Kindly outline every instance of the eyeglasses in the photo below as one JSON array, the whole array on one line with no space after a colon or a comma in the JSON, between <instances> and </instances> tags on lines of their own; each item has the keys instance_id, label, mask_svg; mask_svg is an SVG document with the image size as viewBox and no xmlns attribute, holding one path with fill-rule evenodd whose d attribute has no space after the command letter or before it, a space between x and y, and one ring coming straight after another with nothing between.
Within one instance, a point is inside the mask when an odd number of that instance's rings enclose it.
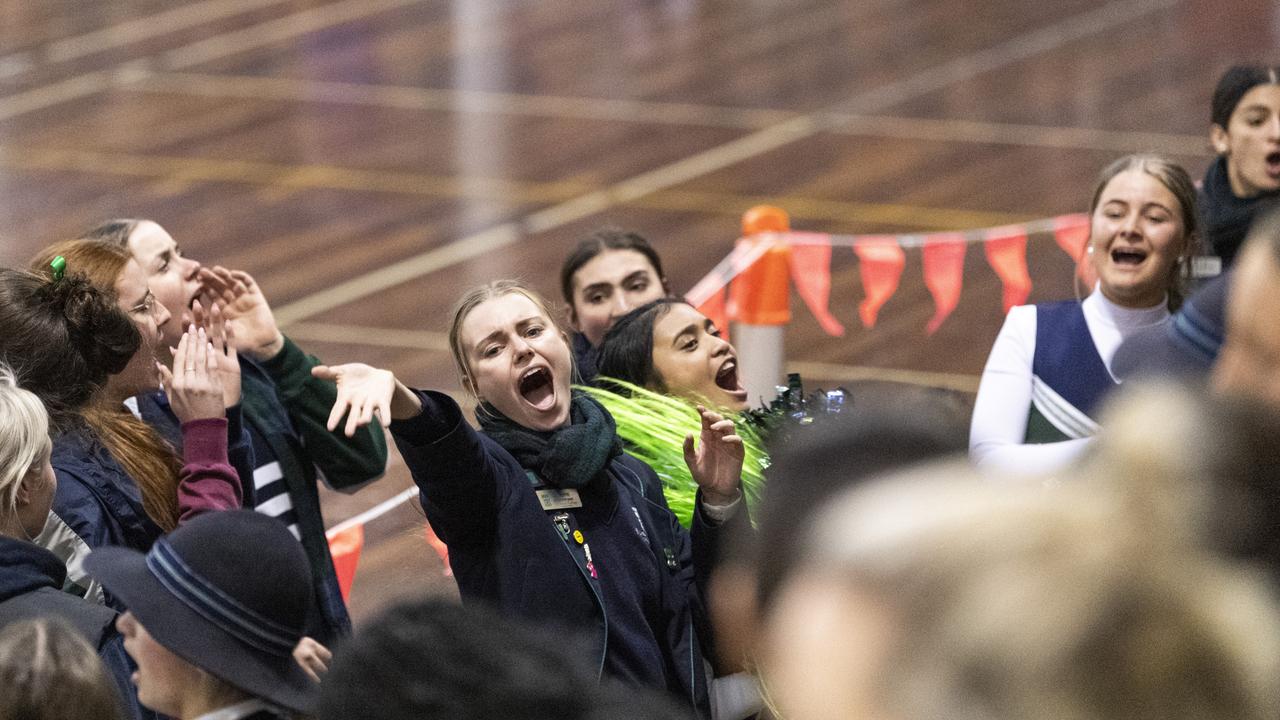
<instances>
[{"instance_id":1,"label":"eyeglasses","mask_svg":"<svg viewBox=\"0 0 1280 720\"><path fill-rule=\"evenodd\" d=\"M157 303L154 295L149 290L143 300L138 304L131 308L129 312L132 314L154 315Z\"/></svg>"}]
</instances>

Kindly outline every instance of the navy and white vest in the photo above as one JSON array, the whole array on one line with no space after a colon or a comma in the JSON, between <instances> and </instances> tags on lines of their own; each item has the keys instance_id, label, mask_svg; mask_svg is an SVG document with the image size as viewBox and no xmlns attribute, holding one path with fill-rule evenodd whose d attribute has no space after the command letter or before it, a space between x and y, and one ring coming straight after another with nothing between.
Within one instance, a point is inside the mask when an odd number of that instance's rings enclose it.
<instances>
[{"instance_id":1,"label":"navy and white vest","mask_svg":"<svg viewBox=\"0 0 1280 720\"><path fill-rule=\"evenodd\" d=\"M1032 367L1032 399L1024 442L1031 444L1046 443L1090 437L1098 432L1098 425L1093 417L1105 396L1118 385L1099 354L1087 324L1081 305L1077 300L1036 305L1036 338Z\"/></svg>"}]
</instances>

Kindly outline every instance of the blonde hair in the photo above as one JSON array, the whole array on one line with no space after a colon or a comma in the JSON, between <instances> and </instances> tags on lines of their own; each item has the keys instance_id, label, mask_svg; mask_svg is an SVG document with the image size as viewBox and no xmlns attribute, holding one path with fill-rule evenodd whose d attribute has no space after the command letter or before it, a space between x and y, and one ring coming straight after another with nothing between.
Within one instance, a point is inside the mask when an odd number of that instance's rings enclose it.
<instances>
[{"instance_id":1,"label":"blonde hair","mask_svg":"<svg viewBox=\"0 0 1280 720\"><path fill-rule=\"evenodd\" d=\"M0 629L0 687L5 689L0 695L0 720L77 720L81 718L116 720L122 717L117 691L96 651L72 627L58 619L41 618L13 623Z\"/></svg>"},{"instance_id":2,"label":"blonde hair","mask_svg":"<svg viewBox=\"0 0 1280 720\"><path fill-rule=\"evenodd\" d=\"M49 423L48 415L43 405L36 395L20 387L13 372L7 365L0 363L0 512L16 513L16 498L19 485L35 465L46 457L50 450Z\"/></svg>"},{"instance_id":3,"label":"blonde hair","mask_svg":"<svg viewBox=\"0 0 1280 720\"><path fill-rule=\"evenodd\" d=\"M114 458L138 486L146 513L162 530L169 531L176 527L179 515L177 493L182 462L174 448L152 427L123 408L105 408L91 404L80 412L86 423ZM31 261L33 271L46 273L50 260L59 255L65 258L68 268L84 276L95 287L114 302L117 298L116 283L124 269L133 259L125 247L103 240L74 240L60 242L45 248Z\"/></svg>"},{"instance_id":4,"label":"blonde hair","mask_svg":"<svg viewBox=\"0 0 1280 720\"><path fill-rule=\"evenodd\" d=\"M557 322L546 301L537 293L518 280L505 279L490 282L475 288L464 294L454 306L448 337L454 362L464 388L475 397L479 396L468 357L467 349L462 346L461 328L468 315L477 307L488 300L512 294L522 295L531 301L544 316L553 328L564 337L564 332Z\"/></svg>"},{"instance_id":5,"label":"blonde hair","mask_svg":"<svg viewBox=\"0 0 1280 720\"><path fill-rule=\"evenodd\" d=\"M1140 422L1169 409L1142 397L1107 422L1113 446L1100 449L1100 458L1058 485L993 483L962 463L931 465L846 494L823 513L808 537L804 575L847 583L889 607L892 630L878 701L900 720L940 717L989 720L1035 717L1051 720L1103 720L1116 717L1157 720L1249 720L1275 717L1280 705L1273 678L1280 672L1280 608L1259 576L1230 565L1200 548L1195 519L1183 514L1198 498L1177 479L1166 481L1159 474L1173 459L1144 468L1177 434ZM1165 442L1132 445L1139 427L1144 438L1165 434ZM1186 428L1191 417L1179 411L1172 423Z\"/></svg>"}]
</instances>

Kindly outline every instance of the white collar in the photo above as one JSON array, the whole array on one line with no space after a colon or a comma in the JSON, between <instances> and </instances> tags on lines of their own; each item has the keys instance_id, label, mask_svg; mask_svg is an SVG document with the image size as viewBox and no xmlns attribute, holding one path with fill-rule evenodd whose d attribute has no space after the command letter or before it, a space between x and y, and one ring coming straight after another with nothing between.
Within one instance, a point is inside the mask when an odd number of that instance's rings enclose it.
<instances>
[{"instance_id":1,"label":"white collar","mask_svg":"<svg viewBox=\"0 0 1280 720\"><path fill-rule=\"evenodd\" d=\"M123 405L139 420L143 419L141 415L137 396L127 398L123 401Z\"/></svg>"},{"instance_id":2,"label":"white collar","mask_svg":"<svg viewBox=\"0 0 1280 720\"><path fill-rule=\"evenodd\" d=\"M1121 306L1107 299L1099 287L1095 286L1094 291L1083 301L1083 310L1088 314L1112 326L1125 330L1133 329L1163 322L1169 315L1167 296L1157 305L1147 308L1130 308Z\"/></svg>"},{"instance_id":3,"label":"white collar","mask_svg":"<svg viewBox=\"0 0 1280 720\"><path fill-rule=\"evenodd\" d=\"M272 706L261 699L251 698L251 699L201 715L195 720L238 720L249 716L261 710L273 710Z\"/></svg>"}]
</instances>

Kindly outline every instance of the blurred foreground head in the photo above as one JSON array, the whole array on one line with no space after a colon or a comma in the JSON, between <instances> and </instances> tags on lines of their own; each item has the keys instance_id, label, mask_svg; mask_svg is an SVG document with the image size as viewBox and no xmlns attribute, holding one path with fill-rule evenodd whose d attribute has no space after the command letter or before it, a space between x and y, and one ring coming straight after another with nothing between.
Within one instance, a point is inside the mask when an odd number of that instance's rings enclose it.
<instances>
[{"instance_id":1,"label":"blurred foreground head","mask_svg":"<svg viewBox=\"0 0 1280 720\"><path fill-rule=\"evenodd\" d=\"M1238 260L1227 298L1225 339L1214 367L1213 380L1216 389L1227 394L1254 398L1280 409L1280 285L1280 205L1274 205L1269 211L1259 214L1252 224Z\"/></svg>"},{"instance_id":2,"label":"blurred foreground head","mask_svg":"<svg viewBox=\"0 0 1280 720\"><path fill-rule=\"evenodd\" d=\"M754 668L761 620L799 563L805 529L831 498L870 479L917 463L951 455L961 456L967 447L969 407L956 393L890 382L864 381L849 384L853 407L840 414L827 416L787 434L780 442L774 437L770 447L772 459L759 508L753 514L757 529L747 537L736 537L722 543L708 598L715 626L718 670L725 673Z\"/></svg>"},{"instance_id":3,"label":"blurred foreground head","mask_svg":"<svg viewBox=\"0 0 1280 720\"><path fill-rule=\"evenodd\" d=\"M360 632L336 649L334 662L322 685L317 720L347 720L355 718L378 718L382 720L488 720L498 717L525 720L686 720L687 715L664 695L647 690L600 682L597 668L587 661L590 654L576 637L526 626L480 605L465 606L435 598L396 605L363 626Z\"/></svg>"},{"instance_id":4,"label":"blurred foreground head","mask_svg":"<svg viewBox=\"0 0 1280 720\"><path fill-rule=\"evenodd\" d=\"M41 618L10 623L0 630L0 719L7 720L78 720L84 718L115 720L122 718L120 700L108 673L95 649L87 643L73 627L56 618Z\"/></svg>"},{"instance_id":5,"label":"blurred foreground head","mask_svg":"<svg viewBox=\"0 0 1280 720\"><path fill-rule=\"evenodd\" d=\"M1259 572L1231 563L1208 548L1222 492L1199 475L1221 465L1187 461L1188 435L1208 418L1173 393L1153 392L1129 399L1105 424L1109 433L1088 463L1054 483L996 483L978 476L963 462L930 465L851 490L834 499L805 534L796 566L765 613L760 667L763 685L779 716L792 720L846 717L914 719L1048 720L1274 718L1280 710L1275 679L1280 669L1280 611Z\"/></svg>"}]
</instances>

